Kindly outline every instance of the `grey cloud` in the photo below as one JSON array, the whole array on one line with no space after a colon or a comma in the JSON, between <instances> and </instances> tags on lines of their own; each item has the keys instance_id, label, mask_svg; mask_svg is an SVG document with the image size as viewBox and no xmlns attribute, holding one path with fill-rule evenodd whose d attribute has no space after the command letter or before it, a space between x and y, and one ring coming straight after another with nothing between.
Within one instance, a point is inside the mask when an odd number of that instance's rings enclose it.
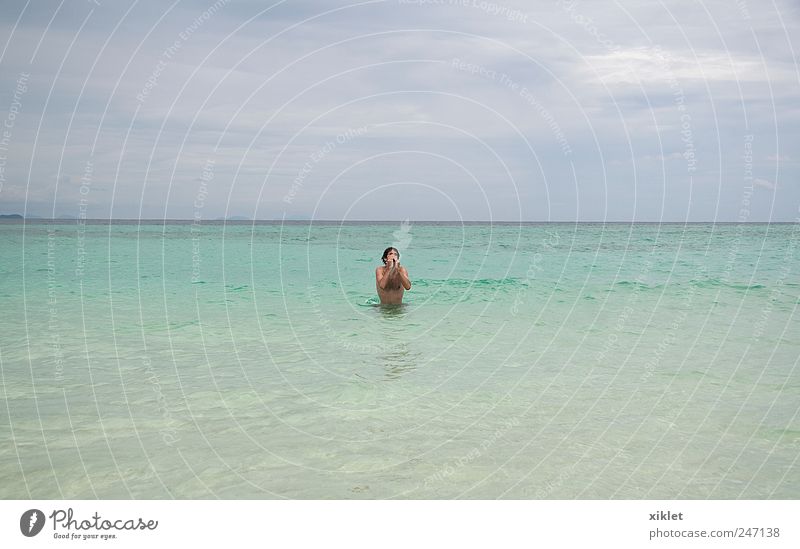
<instances>
[{"instance_id":1,"label":"grey cloud","mask_svg":"<svg viewBox=\"0 0 800 549\"><path fill-rule=\"evenodd\" d=\"M57 176L75 181L91 158L98 188L115 188L115 204L105 192L93 195L96 211L127 215L190 217L203 164L213 158L215 176L204 216L222 216L229 197L236 212L303 215L320 200L319 211L332 218L352 214L403 218L450 217L456 209L433 198L426 208L397 190L401 184L426 184L453 200L463 216L503 218L540 218L549 214L558 219L651 218L683 219L688 209L703 218L735 219L744 135L751 132L758 149L755 170L769 183L776 158L798 139L798 71L792 48L797 52L798 7L789 1L772 6L723 0L701 3L627 1L614 6L590 2L445 2L436 4L393 1L352 5L318 1L284 2L265 12L264 3L231 0L206 19L197 19L214 1L167 4L141 2L122 20L129 5L64 3L48 29L32 65L28 63L59 2L30 2L1 63L0 110L12 103L16 75L29 68L32 77L13 136L13 153L0 199L6 209L27 196L38 214L76 212L75 185L54 186ZM370 126L366 133L338 145L316 162L293 203L281 202L307 161L344 131ZM754 210L753 219L794 219L800 196L797 186L778 184L780 200L774 212ZM9 33L25 2L5 3L0 24ZM783 163L782 178L797 179L798 163ZM688 171L686 133L698 166ZM88 20L65 61L63 56L87 15ZM469 183L471 177L480 182L489 201ZM519 187L520 200L512 190L506 167ZM409 149L442 156L422 160ZM690 178L704 190L690 193ZM106 50L100 49L119 22ZM324 191L334 179L336 192ZM716 195L724 197L717 214Z\"/></svg>"}]
</instances>

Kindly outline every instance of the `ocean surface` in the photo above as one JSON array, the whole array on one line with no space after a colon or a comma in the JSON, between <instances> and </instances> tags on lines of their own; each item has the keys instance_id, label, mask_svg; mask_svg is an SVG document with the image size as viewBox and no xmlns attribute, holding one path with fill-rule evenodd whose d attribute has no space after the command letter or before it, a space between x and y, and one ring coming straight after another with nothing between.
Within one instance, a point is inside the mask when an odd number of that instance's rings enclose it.
<instances>
[{"instance_id":1,"label":"ocean surface","mask_svg":"<svg viewBox=\"0 0 800 549\"><path fill-rule=\"evenodd\" d=\"M607 224L265 223L29 222L0 222L0 498L409 498L662 499L800 498L800 226L792 224ZM401 307L378 306L373 273L384 247L397 246L413 284Z\"/></svg>"}]
</instances>

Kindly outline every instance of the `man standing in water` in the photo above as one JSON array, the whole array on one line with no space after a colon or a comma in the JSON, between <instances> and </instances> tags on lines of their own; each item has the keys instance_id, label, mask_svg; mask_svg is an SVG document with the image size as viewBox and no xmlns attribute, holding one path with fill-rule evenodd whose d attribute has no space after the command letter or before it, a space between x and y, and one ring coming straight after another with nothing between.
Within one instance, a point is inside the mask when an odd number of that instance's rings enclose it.
<instances>
[{"instance_id":1,"label":"man standing in water","mask_svg":"<svg viewBox=\"0 0 800 549\"><path fill-rule=\"evenodd\" d=\"M389 247L383 253L382 260L385 266L376 268L376 287L380 300L381 304L401 304L404 292L411 289L411 282L408 276L407 270L399 264L399 253L397 249L393 247Z\"/></svg>"}]
</instances>

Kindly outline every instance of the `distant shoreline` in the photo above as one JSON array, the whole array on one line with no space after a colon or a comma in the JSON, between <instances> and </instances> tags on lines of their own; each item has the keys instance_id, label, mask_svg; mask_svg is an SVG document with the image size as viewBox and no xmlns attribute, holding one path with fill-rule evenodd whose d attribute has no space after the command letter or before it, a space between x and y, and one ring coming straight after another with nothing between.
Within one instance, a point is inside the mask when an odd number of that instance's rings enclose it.
<instances>
[{"instance_id":1,"label":"distant shoreline","mask_svg":"<svg viewBox=\"0 0 800 549\"><path fill-rule=\"evenodd\" d=\"M340 225L344 226L375 225L394 226L407 220L291 220L272 219L258 220L203 220L199 221L188 219L91 219L63 218L30 218L3 216L0 219L1 224L49 224L70 225L79 223L90 225L194 225L235 225L239 226L256 225ZM449 226L475 226L486 225L509 226L579 225L673 225L678 226L701 225L796 225L798 221L750 221L746 222L730 221L498 221L418 220L411 220L411 224Z\"/></svg>"}]
</instances>

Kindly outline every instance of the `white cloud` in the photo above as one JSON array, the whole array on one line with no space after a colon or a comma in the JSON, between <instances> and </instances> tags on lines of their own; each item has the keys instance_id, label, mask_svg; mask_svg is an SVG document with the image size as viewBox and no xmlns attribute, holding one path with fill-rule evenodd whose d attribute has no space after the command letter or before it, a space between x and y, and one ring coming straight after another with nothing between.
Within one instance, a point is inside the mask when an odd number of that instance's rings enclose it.
<instances>
[{"instance_id":1,"label":"white cloud","mask_svg":"<svg viewBox=\"0 0 800 549\"><path fill-rule=\"evenodd\" d=\"M763 81L768 75L771 80L779 79L786 81L792 77L791 67L785 66L765 65L761 59L754 55L748 56L721 51L699 51L693 52L673 51L657 48L639 48L586 56L585 61L596 74L600 81L607 85L622 84L647 84L676 82L693 84L698 81Z\"/></svg>"},{"instance_id":2,"label":"white cloud","mask_svg":"<svg viewBox=\"0 0 800 549\"><path fill-rule=\"evenodd\" d=\"M760 187L770 190L775 190L777 186L776 184L765 179L757 178L753 180L754 185Z\"/></svg>"}]
</instances>

